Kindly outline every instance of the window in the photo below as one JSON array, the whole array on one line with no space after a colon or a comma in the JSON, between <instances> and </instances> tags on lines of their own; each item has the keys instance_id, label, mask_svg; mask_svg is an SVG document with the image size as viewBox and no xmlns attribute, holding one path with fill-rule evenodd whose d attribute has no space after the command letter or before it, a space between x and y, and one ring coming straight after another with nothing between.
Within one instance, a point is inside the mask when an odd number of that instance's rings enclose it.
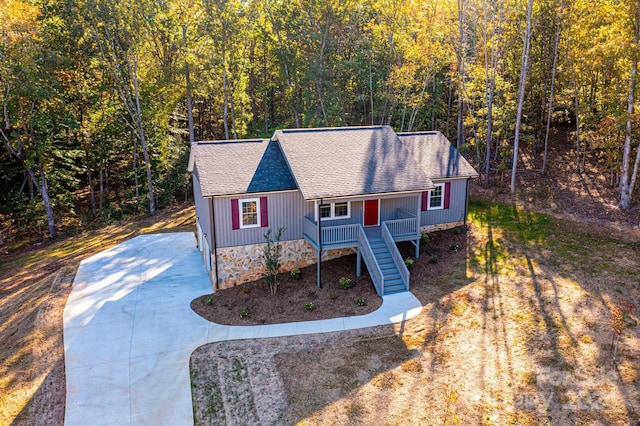
<instances>
[{"instance_id":1,"label":"window","mask_svg":"<svg viewBox=\"0 0 640 426\"><path fill-rule=\"evenodd\" d=\"M245 228L260 227L260 216L259 199L245 199L240 201L240 228Z\"/></svg>"},{"instance_id":2,"label":"window","mask_svg":"<svg viewBox=\"0 0 640 426\"><path fill-rule=\"evenodd\" d=\"M434 184L435 188L429 191L428 208L429 210L442 209L444 208L444 202L443 204L444 199L443 195L444 189L444 183Z\"/></svg>"},{"instance_id":3,"label":"window","mask_svg":"<svg viewBox=\"0 0 640 426\"><path fill-rule=\"evenodd\" d=\"M336 202L334 203L330 203L324 204L320 206L320 215L322 219L332 220L337 219L344 219L350 217L350 202ZM315 214L317 222L317 208Z\"/></svg>"}]
</instances>

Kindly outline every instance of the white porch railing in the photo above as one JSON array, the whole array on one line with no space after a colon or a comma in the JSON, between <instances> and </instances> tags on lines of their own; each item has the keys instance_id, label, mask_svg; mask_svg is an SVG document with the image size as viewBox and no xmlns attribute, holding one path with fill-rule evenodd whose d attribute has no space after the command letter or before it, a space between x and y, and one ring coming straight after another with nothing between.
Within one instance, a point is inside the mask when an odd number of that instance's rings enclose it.
<instances>
[{"instance_id":1,"label":"white porch railing","mask_svg":"<svg viewBox=\"0 0 640 426\"><path fill-rule=\"evenodd\" d=\"M353 224L351 225L345 225L322 227L322 245L330 245L350 243L354 243L358 241L359 225Z\"/></svg>"},{"instance_id":2,"label":"white porch railing","mask_svg":"<svg viewBox=\"0 0 640 426\"><path fill-rule=\"evenodd\" d=\"M359 249L364 260L377 293L381 298L384 294L384 276L376 259L362 225L357 225L358 229L357 242L358 240Z\"/></svg>"},{"instance_id":3,"label":"white porch railing","mask_svg":"<svg viewBox=\"0 0 640 426\"><path fill-rule=\"evenodd\" d=\"M407 218L405 219L399 219L384 221L383 225L386 225L392 237L397 237L397 236L414 234L418 233L418 218Z\"/></svg>"},{"instance_id":4,"label":"white porch railing","mask_svg":"<svg viewBox=\"0 0 640 426\"><path fill-rule=\"evenodd\" d=\"M323 247L327 246L352 243L355 245L358 240L359 225L357 224L330 226L322 225L322 245ZM303 232L317 244L318 244L318 232L316 223L307 217L305 217Z\"/></svg>"},{"instance_id":5,"label":"white porch railing","mask_svg":"<svg viewBox=\"0 0 640 426\"><path fill-rule=\"evenodd\" d=\"M409 276L409 272L399 251L396 246L393 238L388 227L387 226L387 222L383 222L382 227L382 236L391 254L393 260L399 272L405 286L405 289L408 290Z\"/></svg>"}]
</instances>

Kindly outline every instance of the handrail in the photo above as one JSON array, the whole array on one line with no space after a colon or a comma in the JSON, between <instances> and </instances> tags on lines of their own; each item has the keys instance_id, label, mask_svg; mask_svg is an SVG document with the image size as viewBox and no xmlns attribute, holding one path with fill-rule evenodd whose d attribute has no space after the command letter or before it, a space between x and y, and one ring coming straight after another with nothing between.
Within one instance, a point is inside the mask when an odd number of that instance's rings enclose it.
<instances>
[{"instance_id":1,"label":"handrail","mask_svg":"<svg viewBox=\"0 0 640 426\"><path fill-rule=\"evenodd\" d=\"M383 222L382 227L382 235L385 242L391 254L393 260L400 274L404 284L406 290L408 290L409 284L409 272L407 267L394 241L390 231L385 222Z\"/></svg>"},{"instance_id":2,"label":"handrail","mask_svg":"<svg viewBox=\"0 0 640 426\"><path fill-rule=\"evenodd\" d=\"M323 245L354 243L358 240L358 224L354 224L350 225L328 226L322 226L322 239Z\"/></svg>"},{"instance_id":3,"label":"handrail","mask_svg":"<svg viewBox=\"0 0 640 426\"><path fill-rule=\"evenodd\" d=\"M406 219L399 219L384 221L383 224L386 224L392 237L403 235L413 234L417 233L417 218L408 218Z\"/></svg>"},{"instance_id":4,"label":"handrail","mask_svg":"<svg viewBox=\"0 0 640 426\"><path fill-rule=\"evenodd\" d=\"M396 211L396 215L398 219L412 218L416 218L417 216L413 213L403 208L397 208ZM401 217L404 215L406 217Z\"/></svg>"},{"instance_id":5,"label":"handrail","mask_svg":"<svg viewBox=\"0 0 640 426\"><path fill-rule=\"evenodd\" d=\"M358 224L358 241L359 247L368 269L370 275L377 292L381 298L384 294L384 277L379 265L376 260L369 242L362 225Z\"/></svg>"},{"instance_id":6,"label":"handrail","mask_svg":"<svg viewBox=\"0 0 640 426\"><path fill-rule=\"evenodd\" d=\"M312 220L305 216L304 219L303 229L303 233L307 235L307 237L311 239L316 246L317 244L317 227L316 223Z\"/></svg>"}]
</instances>

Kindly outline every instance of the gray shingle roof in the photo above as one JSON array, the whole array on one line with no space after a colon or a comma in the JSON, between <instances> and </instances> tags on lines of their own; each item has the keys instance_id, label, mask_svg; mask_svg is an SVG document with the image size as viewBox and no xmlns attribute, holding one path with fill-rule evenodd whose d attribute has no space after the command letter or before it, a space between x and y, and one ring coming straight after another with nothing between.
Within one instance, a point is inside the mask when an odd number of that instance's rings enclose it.
<instances>
[{"instance_id":1,"label":"gray shingle roof","mask_svg":"<svg viewBox=\"0 0 640 426\"><path fill-rule=\"evenodd\" d=\"M311 199L421 190L432 188L433 183L423 168L402 145L395 132L388 126L374 126L370 127L358 127L281 130L276 131L273 138L279 142L286 159L305 199Z\"/></svg>"},{"instance_id":2,"label":"gray shingle roof","mask_svg":"<svg viewBox=\"0 0 640 426\"><path fill-rule=\"evenodd\" d=\"M411 154L414 159L419 162L424 171L433 179L464 177L477 177L478 173L456 149L442 133L436 131L432 132L399 133L398 137L402 144Z\"/></svg>"},{"instance_id":3,"label":"gray shingle roof","mask_svg":"<svg viewBox=\"0 0 640 426\"><path fill-rule=\"evenodd\" d=\"M255 140L201 142L193 143L191 147L189 166L189 170L196 173L201 186L203 197L213 196L297 189L297 186L277 143L266 139Z\"/></svg>"}]
</instances>

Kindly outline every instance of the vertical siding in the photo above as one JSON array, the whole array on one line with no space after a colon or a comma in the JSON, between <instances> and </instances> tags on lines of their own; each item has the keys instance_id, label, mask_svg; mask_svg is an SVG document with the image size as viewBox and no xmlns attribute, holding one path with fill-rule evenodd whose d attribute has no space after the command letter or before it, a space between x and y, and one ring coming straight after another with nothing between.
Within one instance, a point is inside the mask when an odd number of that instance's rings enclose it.
<instances>
[{"instance_id":1,"label":"vertical siding","mask_svg":"<svg viewBox=\"0 0 640 426\"><path fill-rule=\"evenodd\" d=\"M350 201L350 218L346 219L330 220L326 219L322 221L323 226L337 226L353 224L363 224L363 201ZM306 203L306 216L312 220L315 220L315 202L311 201Z\"/></svg>"},{"instance_id":2,"label":"vertical siding","mask_svg":"<svg viewBox=\"0 0 640 426\"><path fill-rule=\"evenodd\" d=\"M415 215L417 213L420 200L420 194L416 195L413 195L395 198L383 199L380 201L381 217L381 221L393 220L398 218L396 214L398 208L404 209Z\"/></svg>"},{"instance_id":3,"label":"vertical siding","mask_svg":"<svg viewBox=\"0 0 640 426\"><path fill-rule=\"evenodd\" d=\"M210 248L213 247L212 241L211 222L210 200L202 197L202 193L200 184L197 178L195 170L192 176L193 178L194 197L196 212L196 216L203 232L206 236L205 238Z\"/></svg>"},{"instance_id":4,"label":"vertical siding","mask_svg":"<svg viewBox=\"0 0 640 426\"><path fill-rule=\"evenodd\" d=\"M421 212L421 226L463 221L465 220L466 198L466 193L467 179L459 179L455 180L451 180L450 205L450 209L430 210Z\"/></svg>"},{"instance_id":5,"label":"vertical siding","mask_svg":"<svg viewBox=\"0 0 640 426\"><path fill-rule=\"evenodd\" d=\"M264 234L271 228L275 233L281 226L286 228L281 241L294 240L303 238L303 223L305 212L305 202L300 192L293 192L252 194L230 197L214 197L214 205L216 221L216 236L218 247L228 247L253 244L260 244L264 242ZM267 196L268 202L268 227L264 227L232 230L231 199L256 198Z\"/></svg>"}]
</instances>

